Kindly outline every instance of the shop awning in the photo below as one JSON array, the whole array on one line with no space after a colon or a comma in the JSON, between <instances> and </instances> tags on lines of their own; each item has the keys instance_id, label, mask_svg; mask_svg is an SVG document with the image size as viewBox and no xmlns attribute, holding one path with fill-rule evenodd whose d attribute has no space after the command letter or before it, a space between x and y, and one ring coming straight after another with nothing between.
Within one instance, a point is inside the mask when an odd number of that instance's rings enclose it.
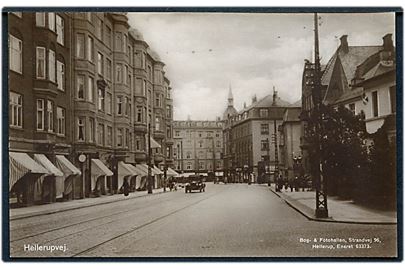
<instances>
[{"instance_id":1,"label":"shop awning","mask_svg":"<svg viewBox=\"0 0 405 270\"><path fill-rule=\"evenodd\" d=\"M154 166L153 165L152 170L153 170L155 174L163 174L163 170L162 172L158 167Z\"/></svg>"},{"instance_id":2,"label":"shop awning","mask_svg":"<svg viewBox=\"0 0 405 270\"><path fill-rule=\"evenodd\" d=\"M144 164L138 164L137 163L136 168L138 168L144 172L146 177L148 174L148 165ZM152 168L152 177L154 173L153 169Z\"/></svg>"},{"instance_id":3,"label":"shop awning","mask_svg":"<svg viewBox=\"0 0 405 270\"><path fill-rule=\"evenodd\" d=\"M145 176L147 175L147 171L146 174L144 171L137 167L131 164L126 164L130 166L133 171L134 173L135 171L135 175L140 176Z\"/></svg>"},{"instance_id":4,"label":"shop awning","mask_svg":"<svg viewBox=\"0 0 405 270\"><path fill-rule=\"evenodd\" d=\"M118 175L125 176L129 176L136 175L128 165L130 164L127 164L122 161L121 160L118 164Z\"/></svg>"},{"instance_id":5,"label":"shop awning","mask_svg":"<svg viewBox=\"0 0 405 270\"><path fill-rule=\"evenodd\" d=\"M113 174L113 172L105 165L98 159L91 159L92 166L91 169L91 174L94 176L103 176L101 175L112 176Z\"/></svg>"},{"instance_id":6,"label":"shop awning","mask_svg":"<svg viewBox=\"0 0 405 270\"><path fill-rule=\"evenodd\" d=\"M150 139L151 143L151 147L152 149L155 148L161 148L161 146L152 136ZM147 144L148 142L148 134L145 135L146 139Z\"/></svg>"},{"instance_id":7,"label":"shop awning","mask_svg":"<svg viewBox=\"0 0 405 270\"><path fill-rule=\"evenodd\" d=\"M61 155L56 155L56 164L55 164L64 174L67 177L71 175L81 175L81 171L70 162L65 156Z\"/></svg>"},{"instance_id":8,"label":"shop awning","mask_svg":"<svg viewBox=\"0 0 405 270\"><path fill-rule=\"evenodd\" d=\"M40 164L50 172L50 175L58 176L62 176L64 175L62 171L57 168L44 154L34 154L34 160Z\"/></svg>"},{"instance_id":9,"label":"shop awning","mask_svg":"<svg viewBox=\"0 0 405 270\"><path fill-rule=\"evenodd\" d=\"M178 176L179 174L177 172L170 168L168 168L166 174L168 176Z\"/></svg>"},{"instance_id":10,"label":"shop awning","mask_svg":"<svg viewBox=\"0 0 405 270\"><path fill-rule=\"evenodd\" d=\"M9 191L18 180L28 173L41 174L49 174L50 172L45 168L41 165L34 161L28 154L24 153L13 152L9 152Z\"/></svg>"},{"instance_id":11,"label":"shop awning","mask_svg":"<svg viewBox=\"0 0 405 270\"><path fill-rule=\"evenodd\" d=\"M223 176L223 172L215 172L215 175L218 176Z\"/></svg>"}]
</instances>

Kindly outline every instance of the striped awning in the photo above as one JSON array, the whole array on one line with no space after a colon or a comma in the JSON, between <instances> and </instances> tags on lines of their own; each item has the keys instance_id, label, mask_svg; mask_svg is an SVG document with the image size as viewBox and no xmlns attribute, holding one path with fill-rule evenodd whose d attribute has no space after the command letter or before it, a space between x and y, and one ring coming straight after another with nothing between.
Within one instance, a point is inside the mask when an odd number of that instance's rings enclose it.
<instances>
[{"instance_id":1,"label":"striped awning","mask_svg":"<svg viewBox=\"0 0 405 270\"><path fill-rule=\"evenodd\" d=\"M128 165L130 164L127 164L122 161L121 160L118 164L118 175L123 176L129 176L136 175Z\"/></svg>"},{"instance_id":2,"label":"striped awning","mask_svg":"<svg viewBox=\"0 0 405 270\"><path fill-rule=\"evenodd\" d=\"M162 172L158 167L154 166L153 165L152 170L153 170L155 174L163 174L163 170Z\"/></svg>"},{"instance_id":3,"label":"striped awning","mask_svg":"<svg viewBox=\"0 0 405 270\"><path fill-rule=\"evenodd\" d=\"M92 164L91 171L92 176L96 176L96 177L104 175L107 176L112 176L113 174L113 173L107 166L103 164L101 160L97 159L91 159Z\"/></svg>"},{"instance_id":4,"label":"striped awning","mask_svg":"<svg viewBox=\"0 0 405 270\"><path fill-rule=\"evenodd\" d=\"M137 168L141 170L145 173L145 176L149 175L148 174L148 165L144 164L137 164L136 167ZM152 169L152 176L154 172L153 171Z\"/></svg>"},{"instance_id":5,"label":"striped awning","mask_svg":"<svg viewBox=\"0 0 405 270\"><path fill-rule=\"evenodd\" d=\"M130 164L126 164L132 169L135 174L135 175L140 176L146 176L147 174L147 172L145 172L141 169L137 167Z\"/></svg>"},{"instance_id":6,"label":"striped awning","mask_svg":"<svg viewBox=\"0 0 405 270\"><path fill-rule=\"evenodd\" d=\"M179 174L171 168L169 167L167 170L166 175L169 176L178 176Z\"/></svg>"},{"instance_id":7,"label":"striped awning","mask_svg":"<svg viewBox=\"0 0 405 270\"><path fill-rule=\"evenodd\" d=\"M161 148L161 146L151 135L150 142L152 150L154 148ZM148 134L145 135L145 136L147 144L148 144Z\"/></svg>"},{"instance_id":8,"label":"striped awning","mask_svg":"<svg viewBox=\"0 0 405 270\"><path fill-rule=\"evenodd\" d=\"M56 164L55 164L59 169L63 171L65 177L67 177L71 175L81 175L81 171L72 164L65 156L61 155L56 155Z\"/></svg>"},{"instance_id":9,"label":"striped awning","mask_svg":"<svg viewBox=\"0 0 405 270\"><path fill-rule=\"evenodd\" d=\"M62 171L57 168L44 154L34 154L34 160L40 164L50 172L50 175L58 176L62 176L64 175Z\"/></svg>"},{"instance_id":10,"label":"striped awning","mask_svg":"<svg viewBox=\"0 0 405 270\"><path fill-rule=\"evenodd\" d=\"M13 152L9 152L9 189L10 191L17 181L25 175L29 173L38 174L49 174L50 172L45 168L32 159L28 154L24 153Z\"/></svg>"}]
</instances>

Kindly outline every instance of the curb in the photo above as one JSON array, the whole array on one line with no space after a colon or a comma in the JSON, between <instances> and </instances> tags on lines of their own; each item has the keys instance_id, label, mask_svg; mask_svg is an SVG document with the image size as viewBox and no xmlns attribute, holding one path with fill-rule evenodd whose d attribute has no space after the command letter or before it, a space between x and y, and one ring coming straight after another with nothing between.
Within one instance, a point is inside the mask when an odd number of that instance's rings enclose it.
<instances>
[{"instance_id":1,"label":"curb","mask_svg":"<svg viewBox=\"0 0 405 270\"><path fill-rule=\"evenodd\" d=\"M295 210L308 219L308 220L320 222L342 223L349 224L355 224L376 225L397 225L397 222L385 222L363 221L359 221L345 220L329 218L317 218L313 215L307 213L301 208L288 199L288 196L283 196L272 188L270 186L269 190L284 201L288 205Z\"/></svg>"},{"instance_id":2,"label":"curb","mask_svg":"<svg viewBox=\"0 0 405 270\"><path fill-rule=\"evenodd\" d=\"M9 220L10 221L11 221L23 219L38 216L49 215L51 214L64 212L78 209L107 204L114 203L126 200L131 200L148 196L158 195L159 194L164 193L163 191L159 191L151 194L145 194L134 197L126 198L120 198L116 200L114 200L103 202L98 203L96 202L92 202L86 205L78 205L70 207L51 210L40 211L35 213L31 213L16 215L12 217L10 215Z\"/></svg>"}]
</instances>

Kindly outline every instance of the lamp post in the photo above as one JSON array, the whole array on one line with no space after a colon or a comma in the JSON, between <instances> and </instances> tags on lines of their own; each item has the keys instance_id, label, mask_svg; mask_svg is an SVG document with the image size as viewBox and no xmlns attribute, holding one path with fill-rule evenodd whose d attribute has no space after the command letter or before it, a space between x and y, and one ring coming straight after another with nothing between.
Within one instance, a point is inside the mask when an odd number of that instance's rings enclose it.
<instances>
[{"instance_id":1,"label":"lamp post","mask_svg":"<svg viewBox=\"0 0 405 270\"><path fill-rule=\"evenodd\" d=\"M152 194L153 193L152 188L152 165L151 158L152 154L151 139L151 125L149 122L148 127L148 162L148 166L147 191L148 194Z\"/></svg>"},{"instance_id":2,"label":"lamp post","mask_svg":"<svg viewBox=\"0 0 405 270\"><path fill-rule=\"evenodd\" d=\"M323 218L328 217L327 196L327 186L325 180L323 176L322 137L322 113L321 108L322 104L321 85L321 72L319 52L318 22L318 15L316 12L314 15L314 23L315 61L314 84L312 95L314 106L313 112L316 119L315 122L315 145L317 154L316 160L319 164L315 179L316 179L316 209L315 213L317 218Z\"/></svg>"}]
</instances>

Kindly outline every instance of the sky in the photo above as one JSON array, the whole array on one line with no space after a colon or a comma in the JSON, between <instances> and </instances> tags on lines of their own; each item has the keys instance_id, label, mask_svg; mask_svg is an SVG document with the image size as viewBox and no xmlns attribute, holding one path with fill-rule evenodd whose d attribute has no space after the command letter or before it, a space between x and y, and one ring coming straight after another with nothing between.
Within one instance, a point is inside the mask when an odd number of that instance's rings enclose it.
<instances>
[{"instance_id":1,"label":"sky","mask_svg":"<svg viewBox=\"0 0 405 270\"><path fill-rule=\"evenodd\" d=\"M228 89L232 87L235 109L240 110L245 104L250 106L252 97L256 95L258 99L272 93L273 85L281 98L291 103L299 101L301 93L301 83L304 60L313 58L313 14L271 14L201 13L129 13L130 24L141 32L145 40L153 50L157 52L166 65L165 70L173 88L174 120L185 120L189 117L193 120L214 120L222 115L227 106ZM347 33L349 45L381 45L383 36L388 33L395 34L395 18L393 13L365 14L320 14L319 32L321 65L326 63L340 44L339 38Z\"/></svg>"}]
</instances>

